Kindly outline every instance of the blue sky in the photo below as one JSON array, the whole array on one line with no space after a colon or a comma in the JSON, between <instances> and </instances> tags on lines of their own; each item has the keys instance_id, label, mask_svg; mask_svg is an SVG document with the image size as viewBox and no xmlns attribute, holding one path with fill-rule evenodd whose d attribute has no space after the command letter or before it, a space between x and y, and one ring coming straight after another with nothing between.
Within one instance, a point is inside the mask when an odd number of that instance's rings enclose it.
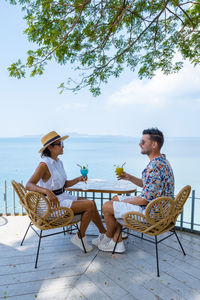
<instances>
[{"instance_id":1,"label":"blue sky","mask_svg":"<svg viewBox=\"0 0 200 300\"><path fill-rule=\"evenodd\" d=\"M13 62L26 56L26 51L35 46L29 44L23 32L25 24L22 18L23 15L19 6L11 6L6 0L1 0L0 7L1 48L0 63L0 92L1 106L0 129L0 137L11 137L27 135L44 134L53 129L61 133L77 132L81 134L116 135L140 136L143 129L156 126L162 130L166 136L200 136L199 130L200 126L200 67L193 68L187 61L182 71L177 74L166 76L159 73L151 80L137 80L137 75L126 70L119 79L112 78L106 85L102 86L102 95L94 99L87 89L83 90L76 94L66 90L61 96L58 91L57 86L73 72L70 65L61 66L51 63L47 68L43 76L19 80L8 76L7 67Z\"/></svg>"}]
</instances>

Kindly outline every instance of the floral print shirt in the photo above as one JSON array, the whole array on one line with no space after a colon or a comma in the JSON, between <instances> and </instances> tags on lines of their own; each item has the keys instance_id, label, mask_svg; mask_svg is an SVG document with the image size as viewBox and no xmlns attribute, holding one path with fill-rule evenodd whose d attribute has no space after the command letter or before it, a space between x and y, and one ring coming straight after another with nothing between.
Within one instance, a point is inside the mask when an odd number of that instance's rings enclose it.
<instances>
[{"instance_id":1,"label":"floral print shirt","mask_svg":"<svg viewBox=\"0 0 200 300\"><path fill-rule=\"evenodd\" d=\"M143 188L142 190L141 197L149 202L154 199L158 197L165 196L169 197L174 198L174 178L173 171L169 163L164 154L160 155L162 156L157 157L151 161L150 162L147 166L142 173Z\"/></svg>"}]
</instances>

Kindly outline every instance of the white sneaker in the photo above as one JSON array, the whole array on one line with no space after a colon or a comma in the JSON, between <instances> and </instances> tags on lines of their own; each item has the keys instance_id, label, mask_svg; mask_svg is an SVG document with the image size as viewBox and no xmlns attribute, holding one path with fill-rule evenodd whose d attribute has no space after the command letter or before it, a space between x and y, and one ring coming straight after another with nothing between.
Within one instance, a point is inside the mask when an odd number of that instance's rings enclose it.
<instances>
[{"instance_id":1,"label":"white sneaker","mask_svg":"<svg viewBox=\"0 0 200 300\"><path fill-rule=\"evenodd\" d=\"M83 242L87 252L89 252L93 250L93 247L92 246L88 244L86 237L86 236L82 238ZM81 244L82 244L82 243L81 242Z\"/></svg>"},{"instance_id":2,"label":"white sneaker","mask_svg":"<svg viewBox=\"0 0 200 300\"><path fill-rule=\"evenodd\" d=\"M96 246L97 246L101 243L104 238L105 234L103 233L99 233L99 236L96 238L92 240L92 244Z\"/></svg>"},{"instance_id":3,"label":"white sneaker","mask_svg":"<svg viewBox=\"0 0 200 300\"><path fill-rule=\"evenodd\" d=\"M115 244L115 243L112 239L107 243L98 245L98 248L103 251L108 252L112 252L114 248ZM121 253L125 252L126 249L125 248L123 241L122 242L118 242L116 247L115 250L116 253Z\"/></svg>"},{"instance_id":4,"label":"white sneaker","mask_svg":"<svg viewBox=\"0 0 200 300\"><path fill-rule=\"evenodd\" d=\"M128 234L126 232L122 232L122 239L127 239L128 238Z\"/></svg>"},{"instance_id":5,"label":"white sneaker","mask_svg":"<svg viewBox=\"0 0 200 300\"><path fill-rule=\"evenodd\" d=\"M79 239L77 232L76 235L75 235L71 238L71 242L78 247L84 252L84 250L80 237ZM82 239L87 253L88 252L89 252L93 250L93 247L92 246L88 244L86 237L83 237Z\"/></svg>"},{"instance_id":6,"label":"white sneaker","mask_svg":"<svg viewBox=\"0 0 200 300\"><path fill-rule=\"evenodd\" d=\"M101 245L109 243L111 240L111 238L107 237L105 233L102 239L98 245L98 246Z\"/></svg>"}]
</instances>

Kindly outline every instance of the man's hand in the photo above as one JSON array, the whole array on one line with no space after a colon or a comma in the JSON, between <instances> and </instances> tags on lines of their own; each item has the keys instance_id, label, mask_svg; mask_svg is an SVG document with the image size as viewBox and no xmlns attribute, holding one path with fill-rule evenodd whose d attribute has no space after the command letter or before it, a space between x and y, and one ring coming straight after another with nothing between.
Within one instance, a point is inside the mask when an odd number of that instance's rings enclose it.
<instances>
[{"instance_id":1,"label":"man's hand","mask_svg":"<svg viewBox=\"0 0 200 300\"><path fill-rule=\"evenodd\" d=\"M125 172L122 172L120 176L116 177L118 178L118 180L124 179L122 180L127 180L140 187L143 187L143 184L142 179L136 177L129 174Z\"/></svg>"},{"instance_id":2,"label":"man's hand","mask_svg":"<svg viewBox=\"0 0 200 300\"><path fill-rule=\"evenodd\" d=\"M122 202L131 203L129 204L138 205L146 205L144 206L148 205L149 202L145 200L146 199L139 197L141 196L135 196L137 197L129 198L122 200Z\"/></svg>"},{"instance_id":3,"label":"man's hand","mask_svg":"<svg viewBox=\"0 0 200 300\"><path fill-rule=\"evenodd\" d=\"M117 177L119 181L120 180L122 179L125 180L130 180L130 174L126 173L127 172L122 172L120 176Z\"/></svg>"},{"instance_id":4,"label":"man's hand","mask_svg":"<svg viewBox=\"0 0 200 300\"><path fill-rule=\"evenodd\" d=\"M51 207L56 208L60 206L60 204L57 197L56 196L52 191L48 190L46 190L46 194L49 201Z\"/></svg>"}]
</instances>

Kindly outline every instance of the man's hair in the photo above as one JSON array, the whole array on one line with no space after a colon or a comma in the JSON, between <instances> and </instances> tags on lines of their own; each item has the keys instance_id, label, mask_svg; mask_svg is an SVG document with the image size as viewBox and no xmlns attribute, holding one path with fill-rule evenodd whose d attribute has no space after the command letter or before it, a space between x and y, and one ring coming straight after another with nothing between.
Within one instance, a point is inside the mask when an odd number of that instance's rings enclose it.
<instances>
[{"instance_id":1,"label":"man's hair","mask_svg":"<svg viewBox=\"0 0 200 300\"><path fill-rule=\"evenodd\" d=\"M152 141L156 141L158 144L159 149L161 149L162 145L163 147L164 141L164 137L162 132L157 128L151 128L143 130L143 134L148 134L150 136L150 140Z\"/></svg>"}]
</instances>

